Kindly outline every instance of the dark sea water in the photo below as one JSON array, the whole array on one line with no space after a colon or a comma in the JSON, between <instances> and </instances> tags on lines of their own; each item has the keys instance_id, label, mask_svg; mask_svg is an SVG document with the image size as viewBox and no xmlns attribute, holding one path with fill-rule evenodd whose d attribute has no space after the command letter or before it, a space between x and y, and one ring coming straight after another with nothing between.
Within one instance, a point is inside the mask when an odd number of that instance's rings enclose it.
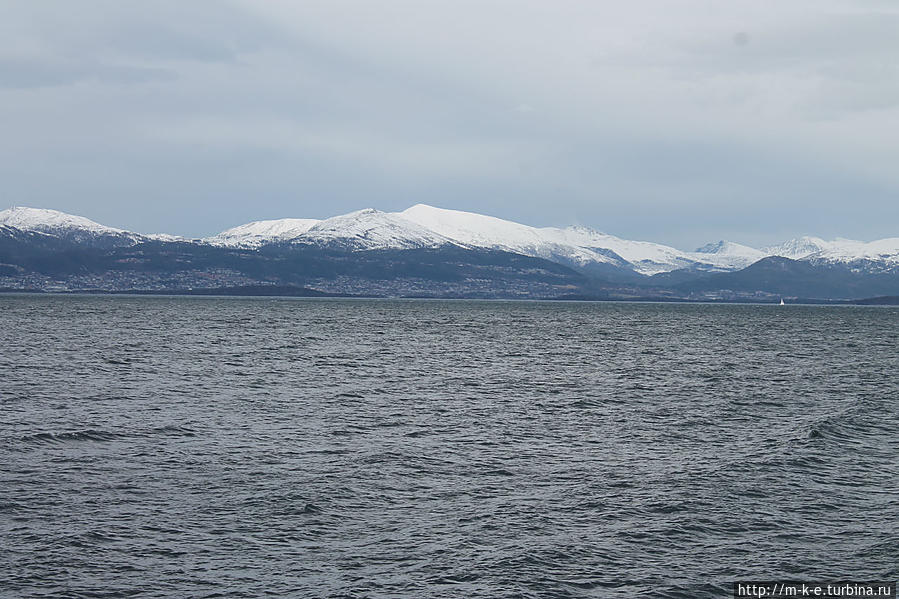
<instances>
[{"instance_id":1,"label":"dark sea water","mask_svg":"<svg viewBox=\"0 0 899 599\"><path fill-rule=\"evenodd\" d=\"M899 560L899 310L892 308L565 303L0 296L0 597L611 597L729 597L734 579L896 579Z\"/></svg>"}]
</instances>

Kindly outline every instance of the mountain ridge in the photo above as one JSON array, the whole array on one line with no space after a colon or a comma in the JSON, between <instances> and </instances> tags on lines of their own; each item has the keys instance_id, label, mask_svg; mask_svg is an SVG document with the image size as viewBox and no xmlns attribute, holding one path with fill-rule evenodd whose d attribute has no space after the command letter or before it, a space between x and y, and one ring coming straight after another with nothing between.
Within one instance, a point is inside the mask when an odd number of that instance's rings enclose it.
<instances>
[{"instance_id":1,"label":"mountain ridge","mask_svg":"<svg viewBox=\"0 0 899 599\"><path fill-rule=\"evenodd\" d=\"M858 261L885 261L899 266L899 237L866 242L844 239L828 241L818 237L805 236L760 249L724 240L711 243L689 252L653 242L626 240L585 226L553 227L534 227L488 215L434 207L420 203L400 212L383 212L370 208L325 219L286 218L250 222L201 239L192 239L166 234L143 234L107 226L83 217L49 209L14 207L0 212L0 224L24 230L64 237L80 242L94 242L108 245L141 243L148 240L205 243L225 247L257 248L276 243L300 243L344 245L358 249L400 249L453 243L460 246L490 248L550 259L580 267L590 264L606 264L626 268L646 276L683 269L715 272L741 269L767 256L847 263Z\"/></svg>"},{"instance_id":2,"label":"mountain ridge","mask_svg":"<svg viewBox=\"0 0 899 599\"><path fill-rule=\"evenodd\" d=\"M136 248L128 257L118 257L140 270L141 252L152 254L157 269L177 269L180 263L160 258L165 254L182 255L184 264L229 264L231 274L245 268L231 259L236 256L255 267L229 283L235 285L253 285L269 266L259 266L257 257L293 261L298 251L311 252L372 265L382 258L360 258L365 252L375 252L389 262L398 260L396 252L427 251L429 263L439 270L447 266L439 260L475 265L486 260L477 252L488 252L494 280L508 261L502 254L525 256L571 269L587 279L567 285L595 284L638 289L637 293L710 293L715 289L744 294L756 291L803 296L803 289L774 278L803 280L805 287L838 297L840 280L853 290L892 294L894 278L899 282L899 237L868 242L801 237L762 250L722 239L688 252L653 242L625 240L585 226L535 227L486 215L417 204L401 212L384 212L369 208L325 219L280 219L250 222L198 240L163 234L141 234L96 223L89 219L53 210L17 207L0 212L0 272L12 277L23 276L31 268L44 268L46 272L63 273L79 261L68 254L89 251L114 252L119 248ZM402 260L404 272L425 273ZM332 272L347 270L328 258ZM353 277L365 279L365 271L349 269ZM389 277L390 269L378 267L379 276ZM815 275L827 280L826 286L813 283ZM361 282L351 292L366 292ZM475 273L474 265L465 272Z\"/></svg>"}]
</instances>

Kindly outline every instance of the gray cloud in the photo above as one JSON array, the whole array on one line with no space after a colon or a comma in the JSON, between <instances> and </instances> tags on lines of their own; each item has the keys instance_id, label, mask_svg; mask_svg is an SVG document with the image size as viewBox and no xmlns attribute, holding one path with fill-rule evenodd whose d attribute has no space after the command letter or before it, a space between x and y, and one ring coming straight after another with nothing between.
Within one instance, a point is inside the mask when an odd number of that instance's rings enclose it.
<instances>
[{"instance_id":1,"label":"gray cloud","mask_svg":"<svg viewBox=\"0 0 899 599\"><path fill-rule=\"evenodd\" d=\"M761 244L786 236L810 233L871 238L897 235L899 175L893 164L899 121L897 12L890 3L825 0L772 4L702 0L642 3L639 7L577 1L443 1L181 2L127 3L91 0L83 2L6 3L0 10L0 146L1 203L35 205L80 213L112 225L201 236L251 219L287 216L321 217L369 206L397 210L419 201L549 225L576 222L628 237L657 239L690 249L725 233L736 241Z\"/></svg>"},{"instance_id":2,"label":"gray cloud","mask_svg":"<svg viewBox=\"0 0 899 599\"><path fill-rule=\"evenodd\" d=\"M128 85L146 82L170 80L176 78L176 74L170 70L158 68L82 62L68 63L61 60L54 61L22 60L0 60L0 88L22 89L61 86L84 82L89 82L101 84Z\"/></svg>"}]
</instances>

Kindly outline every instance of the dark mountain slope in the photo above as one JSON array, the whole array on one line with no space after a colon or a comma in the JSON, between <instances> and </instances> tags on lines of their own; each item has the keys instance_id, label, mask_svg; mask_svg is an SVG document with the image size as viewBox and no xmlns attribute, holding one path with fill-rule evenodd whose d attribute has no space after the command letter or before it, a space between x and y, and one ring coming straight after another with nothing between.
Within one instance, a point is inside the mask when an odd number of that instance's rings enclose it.
<instances>
[{"instance_id":1,"label":"dark mountain slope","mask_svg":"<svg viewBox=\"0 0 899 599\"><path fill-rule=\"evenodd\" d=\"M857 271L843 264L817 264L780 257L767 257L740 271L709 275L700 279L673 284L674 288L686 293L706 291L726 290L749 293L759 291L791 297L834 299L849 299L882 295L899 295L899 277L888 274L874 274Z\"/></svg>"}]
</instances>

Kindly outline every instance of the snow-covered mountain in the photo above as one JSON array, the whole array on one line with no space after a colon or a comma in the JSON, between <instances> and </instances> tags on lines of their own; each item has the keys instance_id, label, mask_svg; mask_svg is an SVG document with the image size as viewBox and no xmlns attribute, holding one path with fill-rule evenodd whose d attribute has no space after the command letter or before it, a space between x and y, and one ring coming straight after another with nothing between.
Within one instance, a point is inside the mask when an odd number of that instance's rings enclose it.
<instances>
[{"instance_id":1,"label":"snow-covered mountain","mask_svg":"<svg viewBox=\"0 0 899 599\"><path fill-rule=\"evenodd\" d=\"M270 243L276 243L290 241L305 233L321 221L316 219L284 218L286 219L256 221L225 230L217 235L204 239L205 242L215 245L226 247L234 247L255 248Z\"/></svg>"},{"instance_id":2,"label":"snow-covered mountain","mask_svg":"<svg viewBox=\"0 0 899 599\"><path fill-rule=\"evenodd\" d=\"M436 208L421 203L399 213L404 217L465 245L505 250L583 267L592 264L607 264L630 269L642 275L652 275L685 268L703 271L742 269L749 264L748 252L758 252L757 260L765 256L757 250L735 244L728 244L717 251L687 253L665 245L650 242L626 240L582 226L537 228L480 214Z\"/></svg>"},{"instance_id":3,"label":"snow-covered mountain","mask_svg":"<svg viewBox=\"0 0 899 599\"><path fill-rule=\"evenodd\" d=\"M0 224L15 228L19 230L49 235L77 243L102 247L112 247L118 245L132 245L141 241L143 236L123 230L102 225L83 217L68 214L54 210L23 207L13 207L0 212Z\"/></svg>"},{"instance_id":4,"label":"snow-covered mountain","mask_svg":"<svg viewBox=\"0 0 899 599\"><path fill-rule=\"evenodd\" d=\"M671 247L650 242L625 240L584 226L572 226L564 228L547 228L542 230L559 242L589 249L596 253L612 252L626 261L637 273L650 275L693 266L693 262L688 255L681 251Z\"/></svg>"},{"instance_id":5,"label":"snow-covered mountain","mask_svg":"<svg viewBox=\"0 0 899 599\"><path fill-rule=\"evenodd\" d=\"M312 245L355 250L432 248L447 245L453 245L453 241L431 230L404 218L400 214L387 213L372 209L366 209L334 217L319 222L291 241L295 244Z\"/></svg>"},{"instance_id":6,"label":"snow-covered mountain","mask_svg":"<svg viewBox=\"0 0 899 599\"><path fill-rule=\"evenodd\" d=\"M0 224L23 231L47 235L79 244L104 248L133 245L153 240L166 242L189 241L184 238L166 234L151 234L145 235L103 225L86 218L54 210L23 207L13 207L0 212Z\"/></svg>"},{"instance_id":7,"label":"snow-covered mountain","mask_svg":"<svg viewBox=\"0 0 899 599\"><path fill-rule=\"evenodd\" d=\"M42 232L52 234L62 231L78 230L96 233L128 233L123 230L105 226L83 217L72 215L54 210L23 207L13 207L0 212L0 223L23 230Z\"/></svg>"},{"instance_id":8,"label":"snow-covered mountain","mask_svg":"<svg viewBox=\"0 0 899 599\"><path fill-rule=\"evenodd\" d=\"M806 257L812 259L848 263L860 260L882 261L892 263L899 263L899 238L888 238L870 242L865 242L839 239L828 244L826 248L819 252Z\"/></svg>"},{"instance_id":9,"label":"snow-covered mountain","mask_svg":"<svg viewBox=\"0 0 899 599\"><path fill-rule=\"evenodd\" d=\"M791 240L777 246L765 248L765 252L769 255L786 257L791 259L804 261L817 265L838 264L848 266L854 270L874 273L887 272L899 272L899 238L889 238L868 242L838 238L832 241L827 241L820 238L807 236Z\"/></svg>"},{"instance_id":10,"label":"snow-covered mountain","mask_svg":"<svg viewBox=\"0 0 899 599\"><path fill-rule=\"evenodd\" d=\"M626 240L585 227L534 227L486 215L418 204L401 212L390 213L367 209L323 220L294 218L251 222L195 242L221 247L253 249L272 244L322 247L355 251L390 249L434 248L445 246L499 250L553 261L586 272L622 272L630 276L659 274L678 270L708 272L724 272L740 270L768 256L780 256L813 264L838 264L863 272L899 272L899 237L868 242L840 239L828 241L815 237L802 237L760 250L728 241L713 242L690 253L652 242ZM186 242L191 240L165 234L146 235L105 226L85 218L52 210L17 207L0 211L0 231L23 231L99 248L135 245L149 241Z\"/></svg>"},{"instance_id":11,"label":"snow-covered mountain","mask_svg":"<svg viewBox=\"0 0 899 599\"><path fill-rule=\"evenodd\" d=\"M219 234L203 239L206 243L226 247L254 248L273 243L287 243L299 245L310 245L357 250L384 249L405 249L440 246L453 243L451 240L404 218L399 214L387 213L372 209L365 209L323 220L292 218L253 222L226 230Z\"/></svg>"},{"instance_id":12,"label":"snow-covered mountain","mask_svg":"<svg viewBox=\"0 0 899 599\"><path fill-rule=\"evenodd\" d=\"M766 247L762 250L767 256L779 256L797 260L804 258L810 255L826 249L830 244L826 241L817 237L803 236L803 237L792 239L778 245Z\"/></svg>"},{"instance_id":13,"label":"snow-covered mountain","mask_svg":"<svg viewBox=\"0 0 899 599\"><path fill-rule=\"evenodd\" d=\"M450 243L464 247L500 250L541 258L584 269L598 264L646 275L651 275L681 269L705 271L736 270L765 256L761 251L727 242L720 242L716 248L707 247L692 253L650 242L626 240L582 226L538 228L486 215L418 204L401 212L387 213L369 209L321 221L309 219L286 219L256 222L236 227L204 240L210 244L231 247L258 247L271 243L292 243L310 245L343 246L361 249L432 247Z\"/></svg>"},{"instance_id":14,"label":"snow-covered mountain","mask_svg":"<svg viewBox=\"0 0 899 599\"><path fill-rule=\"evenodd\" d=\"M746 267L767 256L849 262L856 260L893 260L894 239L868 243L843 240L830 242L814 237L803 237L760 250L728 241L719 241L688 252L652 242L626 240L585 227L534 227L486 215L417 204L401 212L388 213L367 209L321 221L312 219L286 219L254 222L227 230L203 241L214 245L252 248L271 243L289 243L365 249L403 249L454 244L464 247L494 249L547 259L579 268L601 265L629 270L645 276L683 269L708 272L736 271Z\"/></svg>"},{"instance_id":15,"label":"snow-covered mountain","mask_svg":"<svg viewBox=\"0 0 899 599\"><path fill-rule=\"evenodd\" d=\"M713 264L717 270L730 271L744 268L767 256L766 252L747 246L724 240L711 243L696 249L691 255L696 260L705 264Z\"/></svg>"},{"instance_id":16,"label":"snow-covered mountain","mask_svg":"<svg viewBox=\"0 0 899 599\"><path fill-rule=\"evenodd\" d=\"M493 217L467 212L436 208L419 203L397 215L464 246L499 250L548 259L559 262L583 266L589 263L601 263L625 267L629 266L629 261L603 247L600 251L567 242L559 229L533 227Z\"/></svg>"}]
</instances>

